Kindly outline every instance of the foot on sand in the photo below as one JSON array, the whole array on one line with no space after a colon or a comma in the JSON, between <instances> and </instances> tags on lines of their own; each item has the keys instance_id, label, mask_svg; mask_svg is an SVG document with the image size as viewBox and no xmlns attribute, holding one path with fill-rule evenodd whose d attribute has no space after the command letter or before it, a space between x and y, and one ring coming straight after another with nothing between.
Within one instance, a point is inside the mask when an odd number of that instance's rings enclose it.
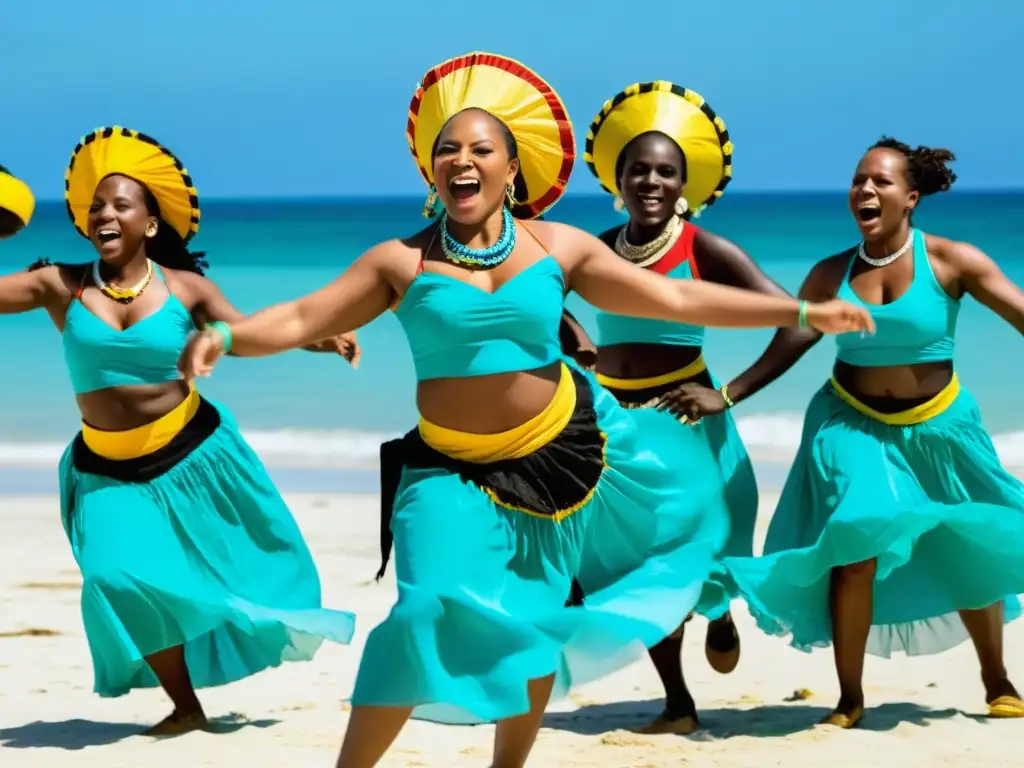
<instances>
[{"instance_id":1,"label":"foot on sand","mask_svg":"<svg viewBox=\"0 0 1024 768\"><path fill-rule=\"evenodd\" d=\"M832 726L842 729L851 729L857 726L864 714L864 708L862 703L848 703L841 700L834 711L821 720L819 724Z\"/></svg>"},{"instance_id":2,"label":"foot on sand","mask_svg":"<svg viewBox=\"0 0 1024 768\"><path fill-rule=\"evenodd\" d=\"M685 714L670 712L666 710L651 722L632 730L634 733L647 735L664 734L689 735L700 729L699 719L695 713Z\"/></svg>"},{"instance_id":3,"label":"foot on sand","mask_svg":"<svg viewBox=\"0 0 1024 768\"><path fill-rule=\"evenodd\" d=\"M144 735L155 737L172 736L181 735L192 731L205 729L208 724L207 718L201 710L196 712L180 712L176 710L163 720L146 731Z\"/></svg>"},{"instance_id":4,"label":"foot on sand","mask_svg":"<svg viewBox=\"0 0 1024 768\"><path fill-rule=\"evenodd\" d=\"M733 671L736 667L740 658L740 637L729 613L709 623L705 644L705 655L712 669L722 674L727 674Z\"/></svg>"}]
</instances>

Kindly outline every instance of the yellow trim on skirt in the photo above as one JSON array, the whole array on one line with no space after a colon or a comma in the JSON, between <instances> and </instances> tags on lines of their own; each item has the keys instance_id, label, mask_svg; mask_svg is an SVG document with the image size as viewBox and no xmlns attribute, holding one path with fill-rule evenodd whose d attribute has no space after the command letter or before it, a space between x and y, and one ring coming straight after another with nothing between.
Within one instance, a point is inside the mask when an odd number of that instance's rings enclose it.
<instances>
[{"instance_id":1,"label":"yellow trim on skirt","mask_svg":"<svg viewBox=\"0 0 1024 768\"><path fill-rule=\"evenodd\" d=\"M680 369L661 375L643 378L623 379L597 373L596 378L602 386L613 389L636 391L665 385L686 380L706 371L707 367L704 359L701 354L690 364Z\"/></svg>"},{"instance_id":2,"label":"yellow trim on skirt","mask_svg":"<svg viewBox=\"0 0 1024 768\"><path fill-rule=\"evenodd\" d=\"M882 423L893 426L908 426L922 423L937 417L952 405L960 393L960 386L958 376L954 373L948 385L936 395L926 402L906 410L894 413L882 413L862 403L842 387L834 377L830 380L831 386L840 399L862 414Z\"/></svg>"},{"instance_id":3,"label":"yellow trim on skirt","mask_svg":"<svg viewBox=\"0 0 1024 768\"><path fill-rule=\"evenodd\" d=\"M200 397L198 391L191 385L189 395L171 411L152 422L133 429L121 431L106 431L97 429L82 422L82 435L86 446L96 454L107 459L117 461L129 460L150 454L168 445L194 417L200 405Z\"/></svg>"},{"instance_id":4,"label":"yellow trim on skirt","mask_svg":"<svg viewBox=\"0 0 1024 768\"><path fill-rule=\"evenodd\" d=\"M563 362L561 369L561 377L553 398L543 411L520 426L500 433L484 434L469 433L440 426L421 418L418 427L420 435L426 444L435 450L457 460L476 463L491 463L497 461L522 458L531 454L553 440L566 426L574 413L576 405L576 389L572 374Z\"/></svg>"}]
</instances>

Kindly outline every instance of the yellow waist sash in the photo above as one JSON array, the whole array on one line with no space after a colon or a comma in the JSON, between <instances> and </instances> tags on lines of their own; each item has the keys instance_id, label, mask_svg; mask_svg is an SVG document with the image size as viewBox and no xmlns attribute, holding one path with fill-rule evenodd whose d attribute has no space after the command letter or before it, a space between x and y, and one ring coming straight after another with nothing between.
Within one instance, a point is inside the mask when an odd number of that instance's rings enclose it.
<instances>
[{"instance_id":1,"label":"yellow waist sash","mask_svg":"<svg viewBox=\"0 0 1024 768\"><path fill-rule=\"evenodd\" d=\"M129 460L150 454L166 446L194 417L200 405L200 397L195 387L190 387L190 393L180 404L163 416L152 422L133 429L121 431L101 431L82 422L82 435L86 446L96 454L104 458L117 461Z\"/></svg>"},{"instance_id":2,"label":"yellow waist sash","mask_svg":"<svg viewBox=\"0 0 1024 768\"><path fill-rule=\"evenodd\" d=\"M597 373L596 378L601 385L611 389L630 390L641 390L687 380L707 370L706 364L701 354L692 363L678 370L657 376L631 379L622 379Z\"/></svg>"},{"instance_id":3,"label":"yellow waist sash","mask_svg":"<svg viewBox=\"0 0 1024 768\"><path fill-rule=\"evenodd\" d=\"M843 401L862 414L885 424L895 426L908 426L923 423L938 416L951 406L960 393L960 386L957 375L954 373L948 385L936 395L926 402L906 410L894 413L883 413L867 406L844 389L835 378L831 378L830 383L837 396Z\"/></svg>"},{"instance_id":4,"label":"yellow waist sash","mask_svg":"<svg viewBox=\"0 0 1024 768\"><path fill-rule=\"evenodd\" d=\"M440 426L421 418L418 427L420 435L426 444L435 450L457 460L479 463L489 463L502 460L522 458L529 455L550 442L565 428L574 413L576 405L576 390L572 375L567 366L562 364L560 381L551 402L543 411L520 426L500 433L484 434L469 433Z\"/></svg>"}]
</instances>

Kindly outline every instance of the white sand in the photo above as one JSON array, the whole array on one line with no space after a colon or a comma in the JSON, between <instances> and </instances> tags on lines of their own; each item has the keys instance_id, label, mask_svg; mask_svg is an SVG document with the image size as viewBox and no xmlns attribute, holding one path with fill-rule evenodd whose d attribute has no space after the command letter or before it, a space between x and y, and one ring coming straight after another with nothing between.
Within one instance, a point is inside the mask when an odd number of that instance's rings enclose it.
<instances>
[{"instance_id":1,"label":"white sand","mask_svg":"<svg viewBox=\"0 0 1024 768\"><path fill-rule=\"evenodd\" d=\"M168 703L159 691L139 691L115 700L92 695L92 670L79 614L79 576L62 531L54 497L0 499L0 764L5 768L31 765L118 768L175 768L236 765L250 767L333 766L346 718L345 696L349 695L366 633L385 615L394 594L393 582L372 583L377 564L377 500L373 497L309 496L289 498L321 569L326 604L356 610L361 625L351 647L325 646L313 663L285 665L231 686L201 692L208 714L219 719L217 733L197 733L159 743L136 734L168 713ZM727 677L715 675L703 659L704 622L692 622L685 651L688 679L702 712L705 731L690 738L636 736L627 730L659 712L659 685L650 664L640 663L575 693L572 701L553 707L530 762L532 766L642 768L689 765L722 767L857 768L883 761L894 766L1020 764L1019 748L1024 723L986 721L977 667L969 643L936 658L868 660L865 680L872 709L860 730L845 732L811 727L835 700L836 689L829 651L802 654L758 632L743 609L736 606L745 650L739 668ZM458 728L411 722L382 764L386 766L487 766L493 728ZM1008 629L1006 658L1023 676L1024 627ZM808 701L785 701L799 687L814 693ZM47 630L55 634L17 635L28 630ZM763 513L775 503L765 494Z\"/></svg>"}]
</instances>

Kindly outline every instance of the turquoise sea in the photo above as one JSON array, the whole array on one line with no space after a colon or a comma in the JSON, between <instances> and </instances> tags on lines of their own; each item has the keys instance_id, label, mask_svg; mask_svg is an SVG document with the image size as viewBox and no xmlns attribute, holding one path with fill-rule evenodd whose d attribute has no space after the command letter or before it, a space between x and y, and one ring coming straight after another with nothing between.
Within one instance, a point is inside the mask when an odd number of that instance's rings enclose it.
<instances>
[{"instance_id":1,"label":"turquoise sea","mask_svg":"<svg viewBox=\"0 0 1024 768\"><path fill-rule=\"evenodd\" d=\"M382 438L403 432L416 422L413 369L406 342L396 319L388 314L362 329L363 362L356 372L338 357L296 351L269 359L227 359L202 386L204 393L232 408L249 439L288 490L326 487L374 490L377 448ZM205 201L202 228L192 245L209 253L210 275L239 309L250 312L317 288L341 273L361 252L378 241L412 232L423 225L421 199ZM0 493L54 489L56 460L78 428L77 413L63 363L60 339L43 311L0 318L5 365L0 381ZM697 223L738 243L787 289L795 291L813 262L856 242L857 234L842 194L733 194L706 212ZM1024 374L1024 358L1018 332L973 300L967 298L961 317L956 359L962 380L977 398L1005 463L1024 466L1024 411L1018 406L1017 389ZM828 375L834 348L826 339L781 380L736 409L741 429L765 483L776 486L798 441L804 405ZM1024 285L1024 193L953 193L924 201L915 224L945 236L970 241L991 255L1013 281ZM92 248L73 229L62 203L41 203L29 229L0 245L5 271L17 270L38 258L87 262ZM759 355L772 332L712 330L708 333L706 359L721 379L733 377ZM605 196L563 199L547 216L596 232L623 220ZM569 297L569 306L591 330L594 312L578 296Z\"/></svg>"}]
</instances>

